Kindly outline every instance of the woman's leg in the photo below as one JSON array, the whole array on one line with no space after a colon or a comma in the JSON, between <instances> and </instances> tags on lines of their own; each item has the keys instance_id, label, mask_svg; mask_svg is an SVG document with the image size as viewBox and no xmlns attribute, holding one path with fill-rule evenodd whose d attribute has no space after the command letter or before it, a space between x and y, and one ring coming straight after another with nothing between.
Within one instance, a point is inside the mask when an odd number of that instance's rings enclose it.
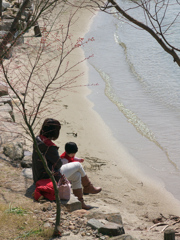
<instances>
[{"instance_id":1,"label":"woman's leg","mask_svg":"<svg viewBox=\"0 0 180 240\"><path fill-rule=\"evenodd\" d=\"M61 169L61 173L65 175L72 184L72 188L75 189L77 189L82 188L81 183L81 178L85 176L86 176L86 174L81 164L82 163L76 162L72 162L70 163L69 163L62 165Z\"/></svg>"},{"instance_id":2,"label":"woman's leg","mask_svg":"<svg viewBox=\"0 0 180 240\"><path fill-rule=\"evenodd\" d=\"M62 165L61 169L61 173L65 175L68 179L70 181L71 181L73 192L74 194L78 199L81 203L82 204L82 208L88 210L92 207L90 206L85 204L84 201L83 196L83 192L81 182L81 178L86 176L86 174L82 166L79 162L71 162L73 163L69 163Z\"/></svg>"}]
</instances>

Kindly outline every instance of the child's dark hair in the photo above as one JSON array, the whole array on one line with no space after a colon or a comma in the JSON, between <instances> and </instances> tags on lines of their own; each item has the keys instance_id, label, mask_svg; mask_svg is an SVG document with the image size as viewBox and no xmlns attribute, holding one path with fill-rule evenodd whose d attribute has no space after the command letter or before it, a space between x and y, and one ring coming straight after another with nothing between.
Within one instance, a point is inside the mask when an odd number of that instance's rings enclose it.
<instances>
[{"instance_id":1,"label":"child's dark hair","mask_svg":"<svg viewBox=\"0 0 180 240\"><path fill-rule=\"evenodd\" d=\"M77 144L73 142L69 142L65 144L65 150L67 154L76 153L77 153L78 149L77 145L75 145Z\"/></svg>"},{"instance_id":2,"label":"child's dark hair","mask_svg":"<svg viewBox=\"0 0 180 240\"><path fill-rule=\"evenodd\" d=\"M46 118L44 122L40 131L40 135L42 135L48 138L54 139L55 140L59 137L59 133L61 128L61 125L59 121L51 118Z\"/></svg>"}]
</instances>

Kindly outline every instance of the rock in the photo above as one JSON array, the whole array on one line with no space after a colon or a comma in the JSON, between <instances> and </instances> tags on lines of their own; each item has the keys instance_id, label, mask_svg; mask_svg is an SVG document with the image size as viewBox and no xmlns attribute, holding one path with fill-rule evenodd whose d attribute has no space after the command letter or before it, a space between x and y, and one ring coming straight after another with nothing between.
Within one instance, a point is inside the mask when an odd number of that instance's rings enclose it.
<instances>
[{"instance_id":1,"label":"rock","mask_svg":"<svg viewBox=\"0 0 180 240\"><path fill-rule=\"evenodd\" d=\"M2 2L2 10L4 11L11 6L9 2L3 1Z\"/></svg>"},{"instance_id":2,"label":"rock","mask_svg":"<svg viewBox=\"0 0 180 240\"><path fill-rule=\"evenodd\" d=\"M44 225L44 228L50 228L51 226L52 225L48 222L47 221Z\"/></svg>"},{"instance_id":3,"label":"rock","mask_svg":"<svg viewBox=\"0 0 180 240\"><path fill-rule=\"evenodd\" d=\"M118 223L116 224L121 224L122 225L123 224L121 215L118 213L113 213L111 214L107 214L106 216L106 220L110 221L111 222Z\"/></svg>"},{"instance_id":4,"label":"rock","mask_svg":"<svg viewBox=\"0 0 180 240\"><path fill-rule=\"evenodd\" d=\"M12 107L8 104L7 103L1 106L0 107L0 113L3 112L8 112L13 120L14 122L15 120L15 119Z\"/></svg>"},{"instance_id":5,"label":"rock","mask_svg":"<svg viewBox=\"0 0 180 240\"><path fill-rule=\"evenodd\" d=\"M31 168L32 166L32 156L24 156L24 157L21 161L21 167L24 168Z\"/></svg>"},{"instance_id":6,"label":"rock","mask_svg":"<svg viewBox=\"0 0 180 240\"><path fill-rule=\"evenodd\" d=\"M12 19L3 19L3 21L1 21L0 28L1 31L9 31L10 28L14 20Z\"/></svg>"},{"instance_id":7,"label":"rock","mask_svg":"<svg viewBox=\"0 0 180 240\"><path fill-rule=\"evenodd\" d=\"M13 9L7 9L7 10L3 12L2 17L2 19L14 19L16 15L13 13Z\"/></svg>"},{"instance_id":8,"label":"rock","mask_svg":"<svg viewBox=\"0 0 180 240\"><path fill-rule=\"evenodd\" d=\"M0 39L3 39L4 37L8 32L9 31L0 31Z\"/></svg>"},{"instance_id":9,"label":"rock","mask_svg":"<svg viewBox=\"0 0 180 240\"><path fill-rule=\"evenodd\" d=\"M33 179L32 169L30 168L24 168L22 171L22 175L26 178Z\"/></svg>"},{"instance_id":10,"label":"rock","mask_svg":"<svg viewBox=\"0 0 180 240\"><path fill-rule=\"evenodd\" d=\"M0 121L3 122L4 121L9 122L13 122L13 120L11 116L8 112L1 112L0 115Z\"/></svg>"},{"instance_id":11,"label":"rock","mask_svg":"<svg viewBox=\"0 0 180 240\"><path fill-rule=\"evenodd\" d=\"M137 240L137 239L132 237L132 236L124 234L123 235L110 238L112 239L110 240Z\"/></svg>"},{"instance_id":12,"label":"rock","mask_svg":"<svg viewBox=\"0 0 180 240\"><path fill-rule=\"evenodd\" d=\"M18 142L22 143L23 145L24 143L24 139L19 128L18 129L18 124L13 122L1 122L0 127L0 131L1 141L3 144L6 143L11 143L15 141L16 143L17 141L18 138Z\"/></svg>"},{"instance_id":13,"label":"rock","mask_svg":"<svg viewBox=\"0 0 180 240\"><path fill-rule=\"evenodd\" d=\"M22 144L18 142L13 142L15 143L9 143L3 144L3 153L11 159L14 160L21 160L23 158L24 154L23 148Z\"/></svg>"},{"instance_id":14,"label":"rock","mask_svg":"<svg viewBox=\"0 0 180 240\"><path fill-rule=\"evenodd\" d=\"M104 226L98 229L99 233L101 233L105 235L112 236L116 236L120 235L125 234L125 232L123 226L115 223L109 222L107 221Z\"/></svg>"},{"instance_id":15,"label":"rock","mask_svg":"<svg viewBox=\"0 0 180 240\"><path fill-rule=\"evenodd\" d=\"M89 226L93 229L98 229L102 227L104 227L104 223L103 225L99 220L95 219L90 219L87 224L87 226Z\"/></svg>"},{"instance_id":16,"label":"rock","mask_svg":"<svg viewBox=\"0 0 180 240\"><path fill-rule=\"evenodd\" d=\"M1 96L0 99L0 104L3 103L4 104L8 103L11 107L13 110L12 100L10 96L8 95L3 95L5 96Z\"/></svg>"},{"instance_id":17,"label":"rock","mask_svg":"<svg viewBox=\"0 0 180 240\"><path fill-rule=\"evenodd\" d=\"M68 202L63 200L61 200L61 203L64 204L68 211L71 212L79 209L83 209L82 208L81 202L76 198L78 197L73 196L75 195L71 193L70 200Z\"/></svg>"},{"instance_id":18,"label":"rock","mask_svg":"<svg viewBox=\"0 0 180 240\"><path fill-rule=\"evenodd\" d=\"M8 87L0 83L0 96L8 95Z\"/></svg>"},{"instance_id":19,"label":"rock","mask_svg":"<svg viewBox=\"0 0 180 240\"><path fill-rule=\"evenodd\" d=\"M123 226L112 222L107 221L107 220L102 219L96 220L98 219L90 219L87 224L87 225L92 227L94 229L98 229L98 232L104 234L104 235L113 236L121 235L125 233Z\"/></svg>"}]
</instances>

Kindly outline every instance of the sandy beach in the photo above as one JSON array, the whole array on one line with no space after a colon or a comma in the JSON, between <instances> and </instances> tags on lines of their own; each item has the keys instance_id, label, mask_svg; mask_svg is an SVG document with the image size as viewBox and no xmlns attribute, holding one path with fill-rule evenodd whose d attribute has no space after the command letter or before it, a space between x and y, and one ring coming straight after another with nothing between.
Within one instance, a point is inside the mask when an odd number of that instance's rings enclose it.
<instances>
[{"instance_id":1,"label":"sandy beach","mask_svg":"<svg viewBox=\"0 0 180 240\"><path fill-rule=\"evenodd\" d=\"M102 192L96 196L90 195L84 197L86 202L94 207L90 212L97 211L106 213L117 212L121 214L126 234L129 234L138 239L153 240L163 239L162 227L150 229L153 224L152 220L158 218L161 214L168 218L170 214L180 216L180 204L174 197L164 190L162 186L144 176L133 162L133 158L128 154L128 150L124 149L123 145L112 136L111 130L107 127L98 113L93 110L93 103L86 98L90 93L88 86L88 68L85 60L83 62L76 67L76 71L72 71L68 73L68 77L73 77L74 73L83 73L83 75L77 78L73 88L67 91L60 92L59 97L55 103L47 106L47 110L36 129L38 133L39 127L46 117L52 117L58 119L62 125L61 131L59 139L55 142L59 147L59 153L63 153L65 143L69 141L73 141L77 143L79 149L77 156L85 159L83 165L87 173L94 185L102 187ZM85 34L88 30L96 12L85 9L79 9L75 16L75 20L69 29L72 36L72 42L79 38L83 38ZM83 47L76 49L69 59L70 65L84 59ZM31 150L32 143L27 141L27 148ZM21 118L17 113L16 120L21 122ZM57 63L54 60L54 67ZM46 103L51 100L46 99ZM68 20L68 12L66 16ZM34 40L39 42L39 39Z\"/></svg>"}]
</instances>

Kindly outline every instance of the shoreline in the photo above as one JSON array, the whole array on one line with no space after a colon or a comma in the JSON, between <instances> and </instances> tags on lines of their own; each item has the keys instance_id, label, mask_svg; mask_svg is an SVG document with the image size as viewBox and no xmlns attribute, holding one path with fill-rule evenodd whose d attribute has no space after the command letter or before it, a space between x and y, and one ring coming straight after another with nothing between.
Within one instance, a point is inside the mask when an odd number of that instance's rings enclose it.
<instances>
[{"instance_id":1,"label":"shoreline","mask_svg":"<svg viewBox=\"0 0 180 240\"><path fill-rule=\"evenodd\" d=\"M178 159L178 138L177 134L173 133L173 129L177 128L176 123L172 119L174 115L169 112L159 103L144 94L142 86L138 87L138 82L135 76L131 76L131 71L128 67L127 59L125 58L126 54L119 44L121 38L125 40L121 31L116 31L119 38L118 45L114 36L116 33L115 24L110 16L107 16L103 13L99 13L91 27L90 31L86 34L86 38L92 35L95 37L95 43L91 44L90 48L85 49L87 53L94 52L96 56L92 59L88 60L89 64L90 83L101 83L96 87L90 87L93 92L88 98L93 101L95 105L93 109L97 112L113 132L113 136L124 145L133 157L139 167L151 178L156 178L158 182L162 182L166 189L173 194L176 199L180 200L178 181L180 177L178 162L173 160ZM171 119L175 127L168 127L167 122L171 123ZM170 150L174 145L174 152ZM108 41L103 41L106 37ZM169 145L165 144L169 141ZM169 137L167 134L169 131Z\"/></svg>"},{"instance_id":2,"label":"shoreline","mask_svg":"<svg viewBox=\"0 0 180 240\"><path fill-rule=\"evenodd\" d=\"M153 226L152 220L159 217L160 213L167 217L171 214L180 214L180 203L160 185L143 175L141 171L136 168L136 164L133 164L133 158L124 150L122 145L112 135L112 133L99 114L93 110L94 103L87 98L91 91L88 86L76 89L76 92L71 92L70 96L64 99L64 103L68 105L68 109L62 111L63 119L70 123L62 126L62 130L58 142L61 147L59 151L63 151L64 144L68 141L75 141L77 144L79 149L77 156L85 158L83 165L93 183L103 188L102 193L98 194L98 196L90 196L85 198L86 203L91 204L100 208L101 211L119 211L122 216L124 224L129 227L125 231L135 237L142 237L145 233L146 239L159 239L161 233L147 231L148 227ZM80 67L85 73L82 80L80 82L84 81L87 82L89 76L88 74L89 70L86 62L83 63ZM73 132L77 133L77 138L74 138L71 134L67 134L70 128L72 133ZM86 18L81 17L88 25L88 18L86 13ZM82 31L88 29L77 26ZM83 54L81 49L79 55ZM143 225L143 229L139 227ZM84 31L82 35L84 36ZM138 232L138 227L140 228Z\"/></svg>"}]
</instances>

